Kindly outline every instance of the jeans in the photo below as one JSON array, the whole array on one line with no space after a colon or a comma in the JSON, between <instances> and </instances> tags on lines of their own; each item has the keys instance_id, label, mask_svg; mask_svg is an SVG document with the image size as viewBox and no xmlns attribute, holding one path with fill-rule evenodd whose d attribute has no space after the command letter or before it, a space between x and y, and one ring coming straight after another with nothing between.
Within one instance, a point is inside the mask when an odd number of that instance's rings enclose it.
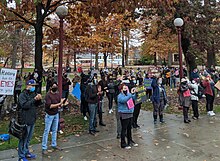
<instances>
[{"instance_id":1,"label":"jeans","mask_svg":"<svg viewBox=\"0 0 220 161\"><path fill-rule=\"evenodd\" d=\"M89 108L90 115L89 124L89 131L91 131L95 132L96 130L96 126L95 128L96 120L97 110L98 106L97 108L97 103L93 104L88 104Z\"/></svg>"},{"instance_id":2,"label":"jeans","mask_svg":"<svg viewBox=\"0 0 220 161\"><path fill-rule=\"evenodd\" d=\"M131 130L132 118L123 119L121 118L120 117L122 129L121 134L121 148L123 148L130 144L132 141ZM127 132L127 141L128 141L126 145L125 136L126 134L125 134Z\"/></svg>"},{"instance_id":3,"label":"jeans","mask_svg":"<svg viewBox=\"0 0 220 161\"><path fill-rule=\"evenodd\" d=\"M175 89L176 87L176 79L175 78L171 78L170 81L170 87L172 90L172 85L173 85Z\"/></svg>"},{"instance_id":4,"label":"jeans","mask_svg":"<svg viewBox=\"0 0 220 161\"><path fill-rule=\"evenodd\" d=\"M28 148L29 146L30 141L32 137L34 130L34 125L30 125L28 126L27 127L27 133L25 138L20 140L19 139L18 150L18 154L19 158L24 158L29 152Z\"/></svg>"},{"instance_id":5,"label":"jeans","mask_svg":"<svg viewBox=\"0 0 220 161\"><path fill-rule=\"evenodd\" d=\"M52 130L52 141L51 145L52 147L56 147L57 145L57 141L56 143L57 137L57 131L59 118L59 114L58 113L55 115L50 115L46 114L45 117L45 126L42 142L42 149L45 150L47 149L48 135L50 131L51 128Z\"/></svg>"}]
</instances>

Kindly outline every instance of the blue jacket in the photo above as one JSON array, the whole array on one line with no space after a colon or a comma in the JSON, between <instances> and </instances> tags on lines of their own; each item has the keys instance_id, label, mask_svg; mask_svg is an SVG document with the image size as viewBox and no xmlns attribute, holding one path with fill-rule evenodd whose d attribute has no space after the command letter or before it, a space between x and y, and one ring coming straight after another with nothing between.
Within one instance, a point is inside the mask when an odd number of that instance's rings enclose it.
<instances>
[{"instance_id":1,"label":"blue jacket","mask_svg":"<svg viewBox=\"0 0 220 161\"><path fill-rule=\"evenodd\" d=\"M127 102L131 97L133 100L136 99L136 94L132 95L131 93L128 93L127 96L122 93L121 92L118 96L118 112L123 113L132 113L134 112L134 108L130 109L129 110L127 106Z\"/></svg>"},{"instance_id":2,"label":"blue jacket","mask_svg":"<svg viewBox=\"0 0 220 161\"><path fill-rule=\"evenodd\" d=\"M152 102L159 103L160 103L160 92L159 87L157 83L157 79L153 79L152 84L151 85L153 89ZM166 105L167 101L167 97L166 92L164 86L161 85L161 86L164 90L163 89L164 92L165 101L164 99Z\"/></svg>"}]
</instances>

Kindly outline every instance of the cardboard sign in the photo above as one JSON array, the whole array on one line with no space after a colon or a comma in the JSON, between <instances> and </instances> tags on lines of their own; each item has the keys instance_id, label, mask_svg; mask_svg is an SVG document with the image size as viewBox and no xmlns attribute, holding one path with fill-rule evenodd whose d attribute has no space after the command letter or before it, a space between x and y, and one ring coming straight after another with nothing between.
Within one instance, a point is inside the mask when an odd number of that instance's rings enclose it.
<instances>
[{"instance_id":1,"label":"cardboard sign","mask_svg":"<svg viewBox=\"0 0 220 161\"><path fill-rule=\"evenodd\" d=\"M132 98L130 98L127 102L128 109L131 109L135 107L133 106L135 106Z\"/></svg>"},{"instance_id":2,"label":"cardboard sign","mask_svg":"<svg viewBox=\"0 0 220 161\"><path fill-rule=\"evenodd\" d=\"M16 78L17 70L12 69L2 68L0 72L0 95L13 95L14 91L15 83Z\"/></svg>"},{"instance_id":3,"label":"cardboard sign","mask_svg":"<svg viewBox=\"0 0 220 161\"><path fill-rule=\"evenodd\" d=\"M215 86L219 91L220 89L220 81L218 81L215 85Z\"/></svg>"},{"instance_id":4,"label":"cardboard sign","mask_svg":"<svg viewBox=\"0 0 220 161\"><path fill-rule=\"evenodd\" d=\"M136 86L137 93L138 91L137 98L135 101L135 105L141 103L145 102L147 100L146 91L144 86L138 86L137 88Z\"/></svg>"},{"instance_id":5,"label":"cardboard sign","mask_svg":"<svg viewBox=\"0 0 220 161\"><path fill-rule=\"evenodd\" d=\"M146 89L152 89L151 84L153 80L154 79L148 78L150 79L145 78L144 81L144 85Z\"/></svg>"}]
</instances>

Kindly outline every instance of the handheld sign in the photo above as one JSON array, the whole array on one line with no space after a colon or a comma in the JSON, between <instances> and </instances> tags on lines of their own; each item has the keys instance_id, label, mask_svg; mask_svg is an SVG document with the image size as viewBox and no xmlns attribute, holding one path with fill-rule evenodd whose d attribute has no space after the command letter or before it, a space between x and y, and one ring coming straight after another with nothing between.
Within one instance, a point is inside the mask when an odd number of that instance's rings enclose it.
<instances>
[{"instance_id":1,"label":"handheld sign","mask_svg":"<svg viewBox=\"0 0 220 161\"><path fill-rule=\"evenodd\" d=\"M144 85L146 89L152 89L151 84L153 80L154 79L149 78L145 78L144 81Z\"/></svg>"},{"instance_id":2,"label":"handheld sign","mask_svg":"<svg viewBox=\"0 0 220 161\"><path fill-rule=\"evenodd\" d=\"M14 91L15 83L16 78L17 70L12 69L2 68L0 72L0 95L13 95Z\"/></svg>"},{"instance_id":3,"label":"handheld sign","mask_svg":"<svg viewBox=\"0 0 220 161\"><path fill-rule=\"evenodd\" d=\"M77 82L72 92L73 95L79 100L81 100L81 95L80 84L78 83Z\"/></svg>"},{"instance_id":4,"label":"handheld sign","mask_svg":"<svg viewBox=\"0 0 220 161\"><path fill-rule=\"evenodd\" d=\"M135 105L145 102L147 99L145 88L144 86L140 86L136 87L136 89L137 93L138 91L137 98L135 101Z\"/></svg>"}]
</instances>

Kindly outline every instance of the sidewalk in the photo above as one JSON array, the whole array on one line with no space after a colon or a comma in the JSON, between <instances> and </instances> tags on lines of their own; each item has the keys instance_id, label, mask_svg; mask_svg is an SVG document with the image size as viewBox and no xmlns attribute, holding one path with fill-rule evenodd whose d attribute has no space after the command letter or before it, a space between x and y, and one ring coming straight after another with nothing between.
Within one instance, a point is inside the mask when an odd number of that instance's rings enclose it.
<instances>
[{"instance_id":1,"label":"sidewalk","mask_svg":"<svg viewBox=\"0 0 220 161\"><path fill-rule=\"evenodd\" d=\"M41 145L34 145L32 148L37 155L37 161L63 160L64 161L147 161L206 161L220 161L220 155L219 151L220 143L220 117L218 116L211 118L204 115L198 120L192 120L191 124L183 124L182 116L170 115L166 114L165 116L166 124L160 124L154 125L152 119L152 112L141 111L139 122L142 128L133 131L133 140L137 142L140 145L129 150L120 149L120 141L116 138L116 129L115 114L109 114L105 111L104 115L105 123L107 123L106 127L97 127L101 131L95 136L91 136L86 132L80 136L70 136L64 141L60 140L59 145L63 147L63 151L49 153L49 156L42 157L41 152ZM10 150L2 151L0 153L0 160L7 161L17 161L17 151L13 149Z\"/></svg>"}]
</instances>

